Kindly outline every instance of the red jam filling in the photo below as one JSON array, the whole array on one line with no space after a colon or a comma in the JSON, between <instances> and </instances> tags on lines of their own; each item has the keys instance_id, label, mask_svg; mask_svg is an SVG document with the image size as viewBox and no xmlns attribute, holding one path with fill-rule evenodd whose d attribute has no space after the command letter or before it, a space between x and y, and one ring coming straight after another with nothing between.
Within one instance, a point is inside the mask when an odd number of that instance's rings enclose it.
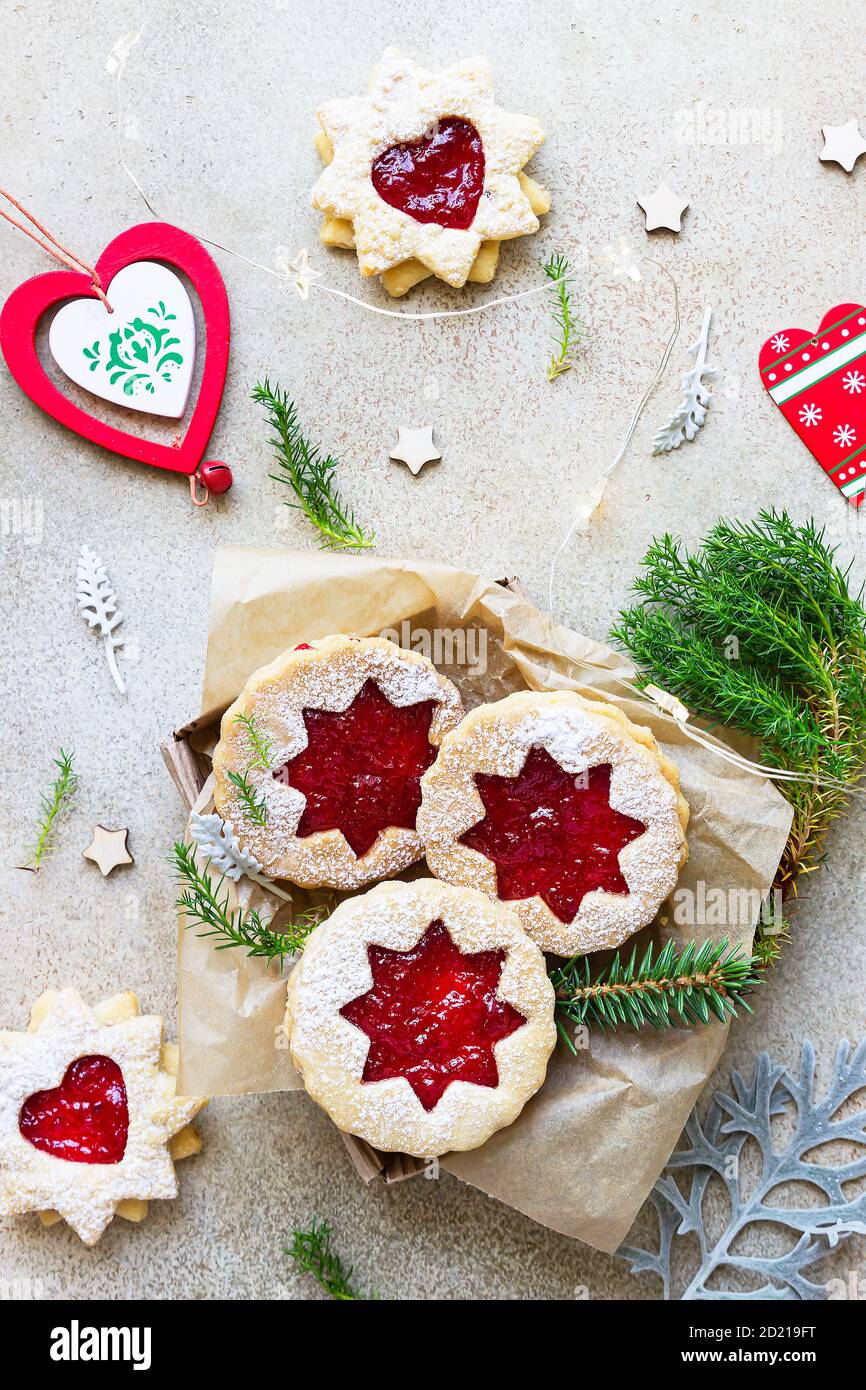
<instances>
[{"instance_id":1,"label":"red jam filling","mask_svg":"<svg viewBox=\"0 0 866 1390\"><path fill-rule=\"evenodd\" d=\"M129 1120L127 1097L122 1071L115 1061L103 1055L89 1055L77 1059L68 1067L58 1088L33 1093L24 1103L19 1114L19 1131L37 1149L72 1162L92 1164L116 1164L123 1158L127 1143Z\"/></svg>"},{"instance_id":2,"label":"red jam filling","mask_svg":"<svg viewBox=\"0 0 866 1390\"><path fill-rule=\"evenodd\" d=\"M420 779L437 754L428 739L435 701L420 701L404 707L393 706L373 680L367 680L348 709L340 713L305 708L303 716L308 738L307 747L273 774L279 780L304 793L307 802L296 832L302 838L321 831L340 830L359 859L370 849L381 831L390 826L414 829L421 798Z\"/></svg>"},{"instance_id":3,"label":"red jam filling","mask_svg":"<svg viewBox=\"0 0 866 1390\"><path fill-rule=\"evenodd\" d=\"M567 774L543 747L532 747L518 776L512 777L476 773L475 783L487 815L461 836L461 842L492 860L496 867L498 896L505 901L539 896L562 922L572 922L585 894L595 889L626 894L630 891L619 867L619 851L645 832L645 824L612 808L609 801L611 765L592 767L587 774Z\"/></svg>"},{"instance_id":4,"label":"red jam filling","mask_svg":"<svg viewBox=\"0 0 866 1390\"><path fill-rule=\"evenodd\" d=\"M371 169L371 178L378 195L387 203L422 223L434 223L447 228L468 229L473 222L484 185L485 160L481 137L473 124L461 118L447 117L438 121L430 134L414 142L393 145L375 157Z\"/></svg>"},{"instance_id":5,"label":"red jam filling","mask_svg":"<svg viewBox=\"0 0 866 1390\"><path fill-rule=\"evenodd\" d=\"M432 922L415 948L405 953L369 944L368 956L373 978L372 988L343 1007L340 1014L371 1038L362 1078L367 1083L404 1076L426 1111L432 1111L451 1082L458 1080L493 1088L499 1081L493 1046L525 1024L525 1018L512 1006L496 997L505 954L502 949L462 954L441 921Z\"/></svg>"}]
</instances>

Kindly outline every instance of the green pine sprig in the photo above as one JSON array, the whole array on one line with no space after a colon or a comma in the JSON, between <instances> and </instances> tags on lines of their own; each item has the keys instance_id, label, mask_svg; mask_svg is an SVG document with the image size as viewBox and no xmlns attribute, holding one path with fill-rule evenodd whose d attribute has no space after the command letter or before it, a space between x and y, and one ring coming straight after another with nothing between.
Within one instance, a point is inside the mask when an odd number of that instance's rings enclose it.
<instances>
[{"instance_id":1,"label":"green pine sprig","mask_svg":"<svg viewBox=\"0 0 866 1390\"><path fill-rule=\"evenodd\" d=\"M237 790L246 812L250 819L260 826L267 825L267 806L264 798L257 795L256 790L246 774L232 770L227 773L227 778Z\"/></svg>"},{"instance_id":2,"label":"green pine sprig","mask_svg":"<svg viewBox=\"0 0 866 1390\"><path fill-rule=\"evenodd\" d=\"M544 272L554 285L554 295L551 306L551 312L556 328L556 350L552 353L547 369L548 380L552 382L572 369L574 362L574 352L579 343L581 326L575 316L568 281L571 271L570 263L563 254L555 254L541 265Z\"/></svg>"},{"instance_id":3,"label":"green pine sprig","mask_svg":"<svg viewBox=\"0 0 866 1390\"><path fill-rule=\"evenodd\" d=\"M300 914L277 931L271 929L256 910L230 909L227 891L221 893L222 877L216 885L207 870L199 866L193 846L175 842L172 857L179 884L179 893L175 905L185 913L187 928L195 929L198 936L215 939L217 951L238 947L245 949L248 956L277 961L281 970L286 958L302 951L309 936L327 914L325 907L312 909Z\"/></svg>"},{"instance_id":4,"label":"green pine sprig","mask_svg":"<svg viewBox=\"0 0 866 1390\"><path fill-rule=\"evenodd\" d=\"M58 774L49 788L40 794L40 812L36 830L36 837L24 867L34 872L38 871L44 861L55 848L58 819L74 793L78 780L78 775L74 770L74 753L68 754L61 748L53 763L58 770Z\"/></svg>"},{"instance_id":5,"label":"green pine sprig","mask_svg":"<svg viewBox=\"0 0 866 1390\"><path fill-rule=\"evenodd\" d=\"M339 1301L366 1301L363 1295L352 1286L351 1281L353 1271L351 1266L347 1268L331 1247L332 1229L328 1223L314 1220L309 1230L296 1229L293 1233L291 1246L286 1248L285 1252L303 1272L312 1275L332 1299Z\"/></svg>"},{"instance_id":6,"label":"green pine sprig","mask_svg":"<svg viewBox=\"0 0 866 1390\"><path fill-rule=\"evenodd\" d=\"M272 767L273 747L271 740L259 729L253 714L239 713L234 717L234 722L240 724L246 733L253 751L254 756L248 766L248 771L254 768L259 768L265 771L270 771Z\"/></svg>"},{"instance_id":7,"label":"green pine sprig","mask_svg":"<svg viewBox=\"0 0 866 1390\"><path fill-rule=\"evenodd\" d=\"M253 388L252 399L265 407L270 425L274 433L269 441L276 452L278 473L270 475L274 480L289 486L298 500L287 505L300 509L320 534L320 543L324 549L364 550L374 546L375 536L365 532L351 509L347 508L336 485L335 476L339 461L329 454L323 456L318 445L311 443L302 430L295 406L286 392L271 386L267 378Z\"/></svg>"},{"instance_id":8,"label":"green pine sprig","mask_svg":"<svg viewBox=\"0 0 866 1390\"><path fill-rule=\"evenodd\" d=\"M739 1008L752 1012L744 997L760 982L758 958L744 955L741 948L730 948L727 939L717 943L706 941L700 946L692 942L679 952L672 939L657 953L652 942L638 962L636 946L625 963L617 952L612 962L593 977L588 957L575 957L549 973L556 995L557 1024L562 1038L574 1053L575 1049L563 1020L579 1025L595 1025L605 1029L627 1024L638 1030L648 1024L660 1032L670 1028L709 1024L711 1014L723 1023L736 1016Z\"/></svg>"},{"instance_id":9,"label":"green pine sprig","mask_svg":"<svg viewBox=\"0 0 866 1390\"><path fill-rule=\"evenodd\" d=\"M755 740L762 763L801 774L804 780L779 784L794 809L793 825L774 884L785 898L797 894L797 879L822 865L827 831L847 806L847 789L859 778L866 758L866 618L862 589L854 594L849 587L849 571L836 564L836 551L813 521L797 526L785 512L763 511L753 523L720 520L691 555L669 534L652 543L634 587L638 602L620 614L611 636L634 657L646 682L655 682L679 697L693 714L735 728ZM759 926L756 946L767 962L777 959L784 934L775 923L771 934Z\"/></svg>"}]
</instances>

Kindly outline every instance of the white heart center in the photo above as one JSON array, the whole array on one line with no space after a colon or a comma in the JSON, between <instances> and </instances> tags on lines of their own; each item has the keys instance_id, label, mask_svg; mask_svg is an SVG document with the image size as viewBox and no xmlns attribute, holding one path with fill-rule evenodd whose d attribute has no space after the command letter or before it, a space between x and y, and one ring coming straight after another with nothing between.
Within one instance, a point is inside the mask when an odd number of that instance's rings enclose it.
<instances>
[{"instance_id":1,"label":"white heart center","mask_svg":"<svg viewBox=\"0 0 866 1390\"><path fill-rule=\"evenodd\" d=\"M196 346L195 322L189 297L179 277L160 263L141 261L122 268L105 291L113 313L109 313L99 299L80 299L67 303L56 313L49 331L49 348L54 359L68 378L100 398L139 411L172 418L183 417L190 389Z\"/></svg>"}]
</instances>

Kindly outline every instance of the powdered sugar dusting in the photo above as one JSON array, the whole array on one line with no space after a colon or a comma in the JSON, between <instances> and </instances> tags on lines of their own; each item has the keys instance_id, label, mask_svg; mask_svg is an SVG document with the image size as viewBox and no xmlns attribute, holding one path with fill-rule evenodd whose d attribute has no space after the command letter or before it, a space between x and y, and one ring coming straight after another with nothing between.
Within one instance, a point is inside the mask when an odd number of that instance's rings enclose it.
<instances>
[{"instance_id":1,"label":"powdered sugar dusting","mask_svg":"<svg viewBox=\"0 0 866 1390\"><path fill-rule=\"evenodd\" d=\"M201 1099L175 1097L175 1079L161 1068L162 1020L152 1016L139 1016L104 1025L74 990L62 990L44 997L33 1007L37 1025L32 1032L0 1032L0 1214L14 1215L30 1211L56 1210L88 1245L96 1242L120 1203L127 1199L171 1198L177 1194L177 1182L167 1143L206 1103ZM23 1103L34 1093L58 1086L71 1063L85 1055L106 1055L115 1061L122 1071L129 1109L129 1128L124 1156L118 1163L96 1165L71 1162L37 1149L19 1132L18 1119Z\"/></svg>"},{"instance_id":2,"label":"powdered sugar dusting","mask_svg":"<svg viewBox=\"0 0 866 1390\"><path fill-rule=\"evenodd\" d=\"M239 699L223 716L220 741L214 753L214 800L222 818L233 822L244 845L263 864L265 873L310 888L326 886L350 890L390 876L409 866L423 854L423 843L416 830L389 826L364 856L357 858L339 829L299 838L296 833L307 800L302 793L272 774L308 746L303 714L305 708L342 712L350 706L367 680L373 680L393 706L404 707L423 701L435 702L428 738L437 748L444 734L456 726L463 714L458 690L422 655L396 646L386 639L333 636L321 639L302 650L292 650L252 675ZM239 712L252 715L260 732L273 743L271 769L249 766L252 755L245 729L236 722ZM254 822L226 775L231 769L245 774L267 809L264 827Z\"/></svg>"},{"instance_id":3,"label":"powdered sugar dusting","mask_svg":"<svg viewBox=\"0 0 866 1390\"><path fill-rule=\"evenodd\" d=\"M542 955L524 933L511 911L472 889L458 888L430 878L406 883L382 884L361 896L343 902L328 921L314 932L290 981L286 1024L293 1056L308 1091L340 1127L363 1138L378 1148L425 1156L478 1146L499 1128L511 1123L544 1079L547 1061L555 1043L554 997ZM506 952L497 995L515 1007L527 1022L494 1047L500 1084L494 1089L456 1080L449 1086L432 1111L426 1112L405 1077L364 1084L361 1079L370 1039L341 1015L339 1010L373 985L367 949L369 943L395 950L412 950L434 920L442 920L459 949L467 953L500 948Z\"/></svg>"},{"instance_id":4,"label":"powdered sugar dusting","mask_svg":"<svg viewBox=\"0 0 866 1390\"><path fill-rule=\"evenodd\" d=\"M613 808L642 822L647 830L619 853L619 865L630 891L626 895L597 890L586 893L572 922L563 924L538 896L510 903L526 930L544 949L568 956L617 946L652 920L674 886L687 853L685 833L688 811L678 789L675 769L660 755L649 732L631 724L617 708L594 703L573 692L523 693L472 711L457 730L445 739L436 762L422 778L422 804L417 823L426 844L427 860L434 873L451 882L477 885L487 892L496 893L496 868L487 857L459 842L460 836L486 814L473 779L478 772L517 776L531 747L542 746L566 771L578 774L603 763L611 766L610 804Z\"/></svg>"},{"instance_id":5,"label":"powdered sugar dusting","mask_svg":"<svg viewBox=\"0 0 866 1390\"><path fill-rule=\"evenodd\" d=\"M424 70L396 48L389 48L372 74L368 96L329 102L318 110L320 125L333 146L333 159L317 181L312 194L312 207L352 223L361 274L374 275L413 258L456 288L464 284L483 239L499 240L537 231L539 223L515 176L543 142L544 134L537 120L506 112L495 104L490 68L485 58L468 59L436 74ZM471 227L464 231L419 221L382 201L369 178L373 159L390 146L419 139L442 117L466 118L481 135L485 158L484 191Z\"/></svg>"}]
</instances>

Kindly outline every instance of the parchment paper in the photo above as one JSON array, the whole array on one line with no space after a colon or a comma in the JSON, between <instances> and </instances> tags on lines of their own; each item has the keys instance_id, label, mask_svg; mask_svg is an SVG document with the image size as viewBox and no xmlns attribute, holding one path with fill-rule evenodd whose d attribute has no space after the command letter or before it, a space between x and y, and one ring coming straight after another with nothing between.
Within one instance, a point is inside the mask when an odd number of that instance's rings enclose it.
<instances>
[{"instance_id":1,"label":"parchment paper","mask_svg":"<svg viewBox=\"0 0 866 1390\"><path fill-rule=\"evenodd\" d=\"M366 637L394 628L416 646L439 630L439 667L456 682L468 706L522 689L571 689L620 703L629 717L652 728L664 751L677 763L690 809L689 858L677 888L768 891L791 825L790 807L771 784L737 769L686 739L674 722L641 700L620 697L616 679L632 677L630 664L604 646L551 622L523 596L476 574L442 565L271 549L220 547L216 555L202 711L192 737L196 748L208 752L218 736L218 716L240 691L250 673L295 643L339 632ZM476 1151L442 1159L442 1167L549 1227L610 1252L618 1247L681 1133L684 1123L725 1044L727 1029L716 1022L707 1027L663 1033L590 1030L587 1047L575 1057L557 1048L544 1086L515 1123ZM281 1035L286 981L237 950L219 952L181 924L179 935L180 1089L189 1094L219 1095L300 1088ZM728 938L749 947L754 923L676 926L669 910L640 938ZM272 911L274 900L243 879L236 900ZM486 640L486 671L468 669L459 657L478 653ZM211 809L210 779L199 797L198 809ZM298 890L297 907L311 899Z\"/></svg>"}]
</instances>

